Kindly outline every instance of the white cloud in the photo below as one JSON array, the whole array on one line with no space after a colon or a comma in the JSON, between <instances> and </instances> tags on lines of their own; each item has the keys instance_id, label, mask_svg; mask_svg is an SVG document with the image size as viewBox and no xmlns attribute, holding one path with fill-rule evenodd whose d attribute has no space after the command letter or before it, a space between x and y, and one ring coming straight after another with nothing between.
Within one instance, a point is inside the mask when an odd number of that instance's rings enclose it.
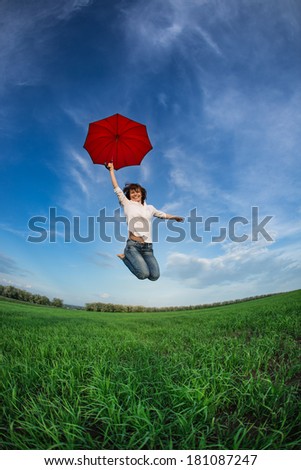
<instances>
[{"instance_id":1,"label":"white cloud","mask_svg":"<svg viewBox=\"0 0 301 470\"><path fill-rule=\"evenodd\" d=\"M170 254L168 258L165 275L176 280L180 280L184 284L194 288L206 291L206 289L214 287L224 290L234 285L238 287L237 292L241 292L246 291L246 286L250 283L252 290L261 292L263 286L266 291L276 292L282 290L298 288L300 281L301 269L300 256L301 252L300 247L295 247L288 250L276 249L266 246L260 243L252 244L233 244L224 246L225 254L211 258L199 257L178 252ZM299 258L297 258L296 249L299 254Z\"/></svg>"},{"instance_id":2,"label":"white cloud","mask_svg":"<svg viewBox=\"0 0 301 470\"><path fill-rule=\"evenodd\" d=\"M0 278L0 283L4 283L4 285L13 285L15 287L22 289L30 289L33 287L29 284L26 284L18 283L14 280L11 280L6 278Z\"/></svg>"},{"instance_id":3,"label":"white cloud","mask_svg":"<svg viewBox=\"0 0 301 470\"><path fill-rule=\"evenodd\" d=\"M103 293L99 295L99 298L103 300L106 300L112 296L108 293Z\"/></svg>"}]
</instances>

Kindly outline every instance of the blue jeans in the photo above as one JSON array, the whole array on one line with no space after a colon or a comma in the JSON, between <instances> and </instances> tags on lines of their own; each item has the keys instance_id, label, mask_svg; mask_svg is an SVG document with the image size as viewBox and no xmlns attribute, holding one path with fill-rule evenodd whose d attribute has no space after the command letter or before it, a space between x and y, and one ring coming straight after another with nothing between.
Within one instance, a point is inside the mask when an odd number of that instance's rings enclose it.
<instances>
[{"instance_id":1,"label":"blue jeans","mask_svg":"<svg viewBox=\"0 0 301 470\"><path fill-rule=\"evenodd\" d=\"M128 268L137 278L142 280L147 279L154 281L158 279L160 275L159 265L156 259L153 254L152 243L142 243L128 239L124 252L125 256L123 259L124 263Z\"/></svg>"}]
</instances>

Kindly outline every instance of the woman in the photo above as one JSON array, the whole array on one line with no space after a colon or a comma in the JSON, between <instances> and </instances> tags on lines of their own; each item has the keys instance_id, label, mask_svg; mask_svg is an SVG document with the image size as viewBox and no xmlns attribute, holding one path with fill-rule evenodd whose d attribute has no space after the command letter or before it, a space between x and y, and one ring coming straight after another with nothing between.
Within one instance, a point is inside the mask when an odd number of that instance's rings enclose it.
<instances>
[{"instance_id":1,"label":"woman","mask_svg":"<svg viewBox=\"0 0 301 470\"><path fill-rule=\"evenodd\" d=\"M158 279L160 275L158 263L153 253L151 227L151 220L153 216L166 219L170 219L182 222L184 218L164 213L157 210L154 206L146 204L146 190L138 184L127 184L123 192L118 185L115 174L113 163L110 163L105 166L109 170L113 187L120 203L123 207L129 231L128 239L124 253L117 255L134 275L139 279L148 279L154 281Z\"/></svg>"}]
</instances>

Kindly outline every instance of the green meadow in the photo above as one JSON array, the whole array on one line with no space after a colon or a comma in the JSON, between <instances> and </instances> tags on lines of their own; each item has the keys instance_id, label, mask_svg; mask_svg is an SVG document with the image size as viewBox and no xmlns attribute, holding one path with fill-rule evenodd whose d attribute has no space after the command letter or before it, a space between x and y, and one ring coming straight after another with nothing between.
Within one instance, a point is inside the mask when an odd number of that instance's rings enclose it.
<instances>
[{"instance_id":1,"label":"green meadow","mask_svg":"<svg viewBox=\"0 0 301 470\"><path fill-rule=\"evenodd\" d=\"M128 313L102 313L38 306L0 300L1 332L1 414L0 447L4 449L192 449L301 449L300 384L301 290L236 304L192 311Z\"/></svg>"}]
</instances>

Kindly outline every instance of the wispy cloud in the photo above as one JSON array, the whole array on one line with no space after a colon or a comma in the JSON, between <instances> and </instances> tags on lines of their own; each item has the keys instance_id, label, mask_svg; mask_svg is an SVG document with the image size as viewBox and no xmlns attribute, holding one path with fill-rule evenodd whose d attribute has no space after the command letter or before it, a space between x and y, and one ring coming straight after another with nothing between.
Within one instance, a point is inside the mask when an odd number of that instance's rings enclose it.
<instances>
[{"instance_id":1,"label":"wispy cloud","mask_svg":"<svg viewBox=\"0 0 301 470\"><path fill-rule=\"evenodd\" d=\"M42 55L49 54L49 41L54 33L53 27L60 22L68 20L71 16L90 4L92 0L48 0L41 2L37 2L34 0L29 0L25 3L18 0L13 1L7 0L2 0L1 5L0 55L0 60L2 73L0 79L0 92L3 92L6 85L17 85L21 86L34 84L41 79L43 72L39 64Z\"/></svg>"},{"instance_id":2,"label":"wispy cloud","mask_svg":"<svg viewBox=\"0 0 301 470\"><path fill-rule=\"evenodd\" d=\"M143 59L145 47L150 55L157 54L157 60L161 60L165 55L171 52L171 49L177 48L178 53L186 54L189 47L194 43L200 42L212 52L217 55L223 55L215 39L213 39L208 29L206 30L204 24L207 16L208 0L194 0L189 2L181 0L166 0L164 3L159 0L155 0L151 2L135 2L131 6L127 5L123 12L125 19L125 31L132 50L132 57L139 57ZM155 62L152 66L156 67ZM203 26L199 25L203 22Z\"/></svg>"},{"instance_id":3,"label":"wispy cloud","mask_svg":"<svg viewBox=\"0 0 301 470\"><path fill-rule=\"evenodd\" d=\"M30 272L26 270L25 270L19 266L19 264L12 258L3 253L0 253L0 273L12 275L16 275L23 276Z\"/></svg>"},{"instance_id":4,"label":"wispy cloud","mask_svg":"<svg viewBox=\"0 0 301 470\"><path fill-rule=\"evenodd\" d=\"M299 198L299 181L301 177L300 155L301 141L301 90L296 90L289 98L272 90L260 89L248 94L241 89L234 89L227 83L223 89L216 90L213 82L213 90L207 84L201 115L201 122L196 133L197 126L190 130L190 122L183 121L181 131L190 137L190 144L185 146L166 142L164 155L170 166L169 174L170 182L176 193L181 190L182 199L187 194L190 200L194 199L204 209L234 213L248 210L252 206L261 206L267 211L285 221L287 208L295 207Z\"/></svg>"},{"instance_id":5,"label":"wispy cloud","mask_svg":"<svg viewBox=\"0 0 301 470\"><path fill-rule=\"evenodd\" d=\"M217 188L210 173L210 165L206 164L206 160L202 155L189 153L189 150L178 145L167 148L163 155L170 165L169 178L170 186L172 189L172 198L180 189L181 193L181 198L186 193L191 204L196 201L196 195L198 198L198 203L201 204L210 201L217 192Z\"/></svg>"},{"instance_id":6,"label":"wispy cloud","mask_svg":"<svg viewBox=\"0 0 301 470\"><path fill-rule=\"evenodd\" d=\"M149 67L156 67L167 54L176 49L178 54L189 54L190 63L200 55L195 56L195 51L207 51L219 58L224 58L230 62L234 58L247 66L252 57L252 65L261 63L271 51L281 47L281 41L276 45L270 43L271 34L279 34L279 27L284 35L293 35L301 29L297 19L300 14L300 7L297 0L292 0L284 4L282 1L266 0L257 0L251 4L248 0L217 0L213 2L209 0L170 0L154 0L150 2L134 2L123 7L124 26L131 49L131 56L133 60L138 58L145 61L145 49L148 53L146 57L156 55L157 63L150 62ZM269 14L272 8L274 15ZM237 29L238 22L242 26ZM249 56L244 56L247 51Z\"/></svg>"},{"instance_id":7,"label":"wispy cloud","mask_svg":"<svg viewBox=\"0 0 301 470\"><path fill-rule=\"evenodd\" d=\"M253 205L264 205L268 211L281 215L279 207L283 207L283 201L294 204L298 196L298 181L301 169L299 162L301 115L301 86L296 80L289 80L279 58L285 53L282 42L277 40L280 26L285 37L290 39L301 31L296 21L297 2L293 1L286 5L268 0L255 2L256 8L247 1L205 1L168 0L164 2L155 0L151 2L135 2L123 10L125 34L131 63L138 72L141 67L155 76L166 67L166 58L177 57L177 66L175 70L181 78L157 92L157 102L164 125L155 131L164 156L170 167L169 176L172 198L180 189L182 199L198 201L204 208L234 212L248 209ZM290 53L297 58L297 51L294 47ZM270 10L276 11L271 19ZM177 130L173 134L172 125Z\"/></svg>"},{"instance_id":8,"label":"wispy cloud","mask_svg":"<svg viewBox=\"0 0 301 470\"><path fill-rule=\"evenodd\" d=\"M88 155L83 154L76 148L68 144L63 146L62 150L63 158L60 165L57 165L52 168L57 175L61 182L61 193L57 200L59 201L59 205L72 214L86 213L95 210L95 206L99 206L102 186L106 180L107 175L100 165L94 165Z\"/></svg>"},{"instance_id":9,"label":"wispy cloud","mask_svg":"<svg viewBox=\"0 0 301 470\"><path fill-rule=\"evenodd\" d=\"M217 43L212 37L209 33L199 26L196 25L194 28L195 33L199 35L204 41L207 46L211 49L211 51L215 53L216 55L223 56L222 50L221 49Z\"/></svg>"},{"instance_id":10,"label":"wispy cloud","mask_svg":"<svg viewBox=\"0 0 301 470\"><path fill-rule=\"evenodd\" d=\"M1 273L12 274L19 271L17 263L11 258L3 254L0 254L0 271Z\"/></svg>"},{"instance_id":11,"label":"wispy cloud","mask_svg":"<svg viewBox=\"0 0 301 470\"><path fill-rule=\"evenodd\" d=\"M89 259L92 263L102 267L108 268L113 266L113 256L109 254L101 252L96 252L96 253L89 257Z\"/></svg>"},{"instance_id":12,"label":"wispy cloud","mask_svg":"<svg viewBox=\"0 0 301 470\"><path fill-rule=\"evenodd\" d=\"M297 182L300 176L301 170L299 163L300 154L301 138L299 130L301 126L301 89L294 92L289 98L273 90L262 89L248 95L241 90L235 90L226 87L225 89L206 97L204 111L207 128L211 129L211 133L217 133L221 136L220 147L223 143L222 139L226 137L231 138L232 143L226 150L231 157L232 193L232 204L235 198L238 204L249 202L255 204L259 202L267 204L275 209L280 200L284 198L288 202L296 201L298 190ZM227 162L223 163L221 158L220 163L222 167L227 167ZM297 184L292 184L293 180Z\"/></svg>"},{"instance_id":13,"label":"wispy cloud","mask_svg":"<svg viewBox=\"0 0 301 470\"><path fill-rule=\"evenodd\" d=\"M19 237L23 239L27 236L27 232L24 230L20 230L15 228L15 226L11 226L10 224L6 223L0 223L0 230L10 233Z\"/></svg>"}]
</instances>

